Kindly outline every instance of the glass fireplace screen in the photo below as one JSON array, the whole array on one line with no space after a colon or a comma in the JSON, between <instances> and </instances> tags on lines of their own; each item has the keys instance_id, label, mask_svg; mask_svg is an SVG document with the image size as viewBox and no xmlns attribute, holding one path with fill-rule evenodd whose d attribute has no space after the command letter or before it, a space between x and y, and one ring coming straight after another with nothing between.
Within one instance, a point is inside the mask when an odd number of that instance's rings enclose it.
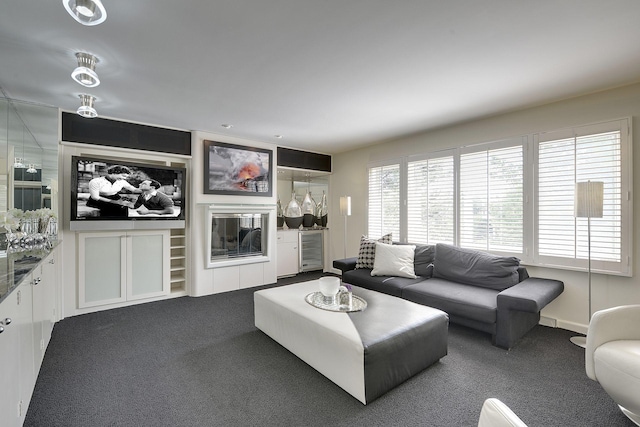
<instances>
[{"instance_id":1,"label":"glass fireplace screen","mask_svg":"<svg viewBox=\"0 0 640 427\"><path fill-rule=\"evenodd\" d=\"M267 242L268 218L268 213L249 213L237 214L219 213L221 214L212 213L211 218L211 261L231 258L255 256L261 256L266 255Z\"/></svg>"}]
</instances>

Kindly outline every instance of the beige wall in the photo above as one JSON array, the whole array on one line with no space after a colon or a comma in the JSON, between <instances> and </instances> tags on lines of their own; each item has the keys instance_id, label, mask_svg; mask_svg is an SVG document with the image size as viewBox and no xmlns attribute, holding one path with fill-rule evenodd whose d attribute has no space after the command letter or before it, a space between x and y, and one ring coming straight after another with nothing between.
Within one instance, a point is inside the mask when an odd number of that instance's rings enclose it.
<instances>
[{"instance_id":1,"label":"beige wall","mask_svg":"<svg viewBox=\"0 0 640 427\"><path fill-rule=\"evenodd\" d=\"M640 84L636 84L577 98L431 131L352 151L334 156L334 172L330 179L330 217L335 219L330 226L331 236L330 257L334 259L342 258L344 225L338 209L340 195L347 194L352 197L352 216L348 218L347 230L348 234L347 256L357 256L359 236L366 233L367 165L371 162L403 157L409 155L492 141L544 131L633 116L633 127L638 129L640 113ZM565 291L561 296L545 308L542 313L544 317L556 320L558 327L585 333L588 321L587 306L588 285L586 273L546 268L528 267L530 275L561 280L565 282ZM593 311L618 305L640 303L640 282L638 278L640 251L639 243L640 221L634 221L633 238L633 265L634 277L622 277L594 274L592 278L592 305ZM640 140L640 131L636 131L633 137L633 169L640 164L640 149L636 148ZM640 191L640 173L636 173L633 178L634 198L634 212L640 212L635 194Z\"/></svg>"}]
</instances>

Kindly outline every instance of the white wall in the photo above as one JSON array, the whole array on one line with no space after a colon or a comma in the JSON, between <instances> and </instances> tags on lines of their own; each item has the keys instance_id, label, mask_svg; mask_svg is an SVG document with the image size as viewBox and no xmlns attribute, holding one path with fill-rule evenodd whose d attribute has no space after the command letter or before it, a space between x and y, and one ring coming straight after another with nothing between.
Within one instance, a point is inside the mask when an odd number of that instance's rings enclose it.
<instances>
[{"instance_id":1,"label":"white wall","mask_svg":"<svg viewBox=\"0 0 640 427\"><path fill-rule=\"evenodd\" d=\"M189 186L191 190L189 223L190 229L190 246L188 254L190 262L190 284L189 295L199 296L222 292L276 282L276 225L275 218L269 225L269 244L273 251L270 262L218 268L207 268L206 255L207 236L206 215L207 209L210 204L222 203L235 204L269 204L275 206L277 199L276 183L277 175L277 149L276 145L202 132L192 132L192 166L191 180ZM204 194L204 140L209 140L253 147L269 149L273 151L273 162L272 179L273 189L271 197L266 197L227 195L214 195Z\"/></svg>"},{"instance_id":2,"label":"white wall","mask_svg":"<svg viewBox=\"0 0 640 427\"><path fill-rule=\"evenodd\" d=\"M339 197L344 194L352 196L352 216L348 218L347 256L357 256L360 235L366 234L366 208L367 186L366 170L368 163L427 152L504 139L510 137L632 116L635 132L633 136L633 169L640 166L640 149L636 148L640 140L640 130L638 119L640 115L640 83L525 110L488 118L402 138L333 156L334 172L330 179L330 217L341 221L332 221L331 234L331 259L342 259L344 226L339 213ZM585 333L588 322L588 290L586 273L546 268L528 267L530 275L540 277L562 280L565 284L565 292L542 311L542 316L557 320L557 327ZM638 278L640 251L640 221L634 221L633 240L634 259L633 264L634 278L593 274L592 279L592 311L619 305L630 304L640 304L640 282ZM640 207L635 196L640 193L640 173L636 173L633 179L634 195L634 212L640 212Z\"/></svg>"}]
</instances>

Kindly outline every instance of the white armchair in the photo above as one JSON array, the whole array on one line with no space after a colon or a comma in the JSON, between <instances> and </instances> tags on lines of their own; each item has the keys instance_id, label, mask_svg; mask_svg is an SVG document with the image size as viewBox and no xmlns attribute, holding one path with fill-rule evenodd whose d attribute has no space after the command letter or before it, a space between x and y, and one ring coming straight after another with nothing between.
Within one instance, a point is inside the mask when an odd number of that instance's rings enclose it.
<instances>
[{"instance_id":1,"label":"white armchair","mask_svg":"<svg viewBox=\"0 0 640 427\"><path fill-rule=\"evenodd\" d=\"M484 403L482 407L479 419L478 427L527 427L525 423L506 405L498 399L494 398L488 398Z\"/></svg>"},{"instance_id":2,"label":"white armchair","mask_svg":"<svg viewBox=\"0 0 640 427\"><path fill-rule=\"evenodd\" d=\"M585 361L586 372L588 377L598 382L620 408L624 414L640 427L640 305L628 305L602 310L595 313L591 319L587 334Z\"/></svg>"}]
</instances>

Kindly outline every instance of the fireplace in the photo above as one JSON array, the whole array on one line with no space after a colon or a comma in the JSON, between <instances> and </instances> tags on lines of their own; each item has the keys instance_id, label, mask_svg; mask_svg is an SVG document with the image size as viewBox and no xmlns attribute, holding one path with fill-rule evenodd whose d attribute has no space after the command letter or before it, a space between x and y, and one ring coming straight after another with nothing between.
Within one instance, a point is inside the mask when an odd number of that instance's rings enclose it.
<instances>
[{"instance_id":1,"label":"fireplace","mask_svg":"<svg viewBox=\"0 0 640 427\"><path fill-rule=\"evenodd\" d=\"M208 210L207 217L208 240L207 267L212 268L251 263L270 261L271 250L270 245L270 229L274 223L275 206L265 205L211 205Z\"/></svg>"}]
</instances>

